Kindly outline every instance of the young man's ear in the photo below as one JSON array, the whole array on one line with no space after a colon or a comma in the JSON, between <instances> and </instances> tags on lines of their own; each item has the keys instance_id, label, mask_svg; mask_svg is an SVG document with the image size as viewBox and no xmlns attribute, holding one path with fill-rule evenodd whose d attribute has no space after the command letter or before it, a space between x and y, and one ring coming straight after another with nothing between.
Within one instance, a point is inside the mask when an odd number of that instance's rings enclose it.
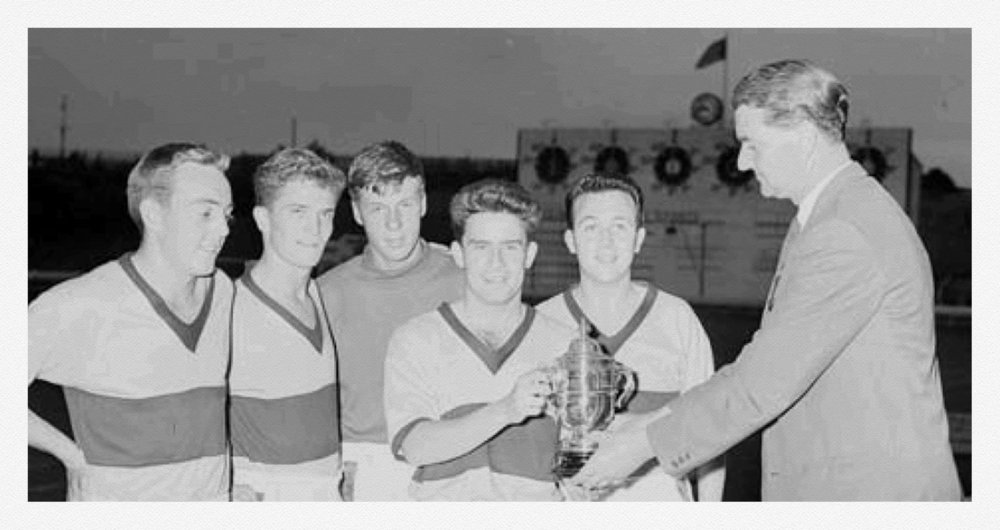
<instances>
[{"instance_id":1,"label":"young man's ear","mask_svg":"<svg viewBox=\"0 0 1000 530\"><path fill-rule=\"evenodd\" d=\"M647 233L645 227L638 227L636 234L636 238L634 248L634 253L637 254L641 251L642 246Z\"/></svg>"},{"instance_id":2,"label":"young man's ear","mask_svg":"<svg viewBox=\"0 0 1000 530\"><path fill-rule=\"evenodd\" d=\"M576 255L577 251L573 234L572 230L566 229L563 234L563 240L566 247L570 254Z\"/></svg>"},{"instance_id":3,"label":"young man's ear","mask_svg":"<svg viewBox=\"0 0 1000 530\"><path fill-rule=\"evenodd\" d=\"M164 206L154 197L147 197L139 203L139 212L144 231L157 232L162 228L162 218L164 211Z\"/></svg>"},{"instance_id":4,"label":"young man's ear","mask_svg":"<svg viewBox=\"0 0 1000 530\"><path fill-rule=\"evenodd\" d=\"M352 198L350 201L353 217L355 221L359 226L364 227L364 225L360 210L360 206L357 200Z\"/></svg>"},{"instance_id":5,"label":"young man's ear","mask_svg":"<svg viewBox=\"0 0 1000 530\"><path fill-rule=\"evenodd\" d=\"M427 210L427 204L426 191L422 189L421 192L421 203L420 216L422 219L425 215Z\"/></svg>"},{"instance_id":6,"label":"young man's ear","mask_svg":"<svg viewBox=\"0 0 1000 530\"><path fill-rule=\"evenodd\" d=\"M456 264L459 268L464 269L464 255L463 250L459 242L456 240L451 243L450 248L452 257Z\"/></svg>"},{"instance_id":7,"label":"young man's ear","mask_svg":"<svg viewBox=\"0 0 1000 530\"><path fill-rule=\"evenodd\" d=\"M269 212L266 207L258 205L253 208L252 213L255 223L262 235L268 234L270 229L270 225Z\"/></svg>"},{"instance_id":8,"label":"young man's ear","mask_svg":"<svg viewBox=\"0 0 1000 530\"><path fill-rule=\"evenodd\" d=\"M538 249L538 244L534 241L529 241L526 249L525 262L524 268L527 270L532 266L535 259L537 255Z\"/></svg>"}]
</instances>

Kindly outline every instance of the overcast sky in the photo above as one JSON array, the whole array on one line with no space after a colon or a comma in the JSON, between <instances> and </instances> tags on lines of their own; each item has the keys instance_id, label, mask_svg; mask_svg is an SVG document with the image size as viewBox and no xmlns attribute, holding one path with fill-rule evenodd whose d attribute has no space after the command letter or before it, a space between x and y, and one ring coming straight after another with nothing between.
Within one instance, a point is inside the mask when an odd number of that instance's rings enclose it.
<instances>
[{"instance_id":1,"label":"overcast sky","mask_svg":"<svg viewBox=\"0 0 1000 530\"><path fill-rule=\"evenodd\" d=\"M633 127L688 126L690 100L701 91L722 92L722 63L698 71L693 66L706 47L724 34L722 29L591 29L569 30L523 29L335 29L313 30L217 29L31 29L28 33L29 146L50 149L57 147L60 96L68 96L68 148L113 151L140 151L163 141L197 140L228 151L264 152L290 141L290 117L297 116L299 144L315 139L337 153L350 154L367 142L396 137L423 154L515 157L517 128L538 126ZM914 151L926 169L939 165L962 186L971 186L971 32L967 30L900 30L866 29L769 30L729 29L728 90L752 66L781 58L805 56L829 68L845 81L852 93L851 125L913 127Z\"/></svg>"}]
</instances>

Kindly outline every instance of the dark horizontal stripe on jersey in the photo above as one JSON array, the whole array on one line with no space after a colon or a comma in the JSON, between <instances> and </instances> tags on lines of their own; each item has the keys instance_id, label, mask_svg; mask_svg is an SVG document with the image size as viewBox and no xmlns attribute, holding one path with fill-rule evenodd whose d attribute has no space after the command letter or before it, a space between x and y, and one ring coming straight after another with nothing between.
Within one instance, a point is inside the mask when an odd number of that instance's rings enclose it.
<instances>
[{"instance_id":1,"label":"dark horizontal stripe on jersey","mask_svg":"<svg viewBox=\"0 0 1000 530\"><path fill-rule=\"evenodd\" d=\"M531 417L522 424L509 425L488 443L490 467L494 472L537 480L551 482L556 479L553 473L554 459L558 441L558 428L555 420L548 416Z\"/></svg>"},{"instance_id":2,"label":"dark horizontal stripe on jersey","mask_svg":"<svg viewBox=\"0 0 1000 530\"><path fill-rule=\"evenodd\" d=\"M677 397L680 393L675 391L671 392L638 391L626 405L625 411L631 413L642 413L654 411L659 409Z\"/></svg>"},{"instance_id":3,"label":"dark horizontal stripe on jersey","mask_svg":"<svg viewBox=\"0 0 1000 530\"><path fill-rule=\"evenodd\" d=\"M411 431L419 424L423 422L430 421L430 418L424 417L420 417L409 422L400 429L393 438L390 443L390 449L395 458L400 461L406 462L406 458L402 453L402 444Z\"/></svg>"},{"instance_id":4,"label":"dark horizontal stripe on jersey","mask_svg":"<svg viewBox=\"0 0 1000 530\"><path fill-rule=\"evenodd\" d=\"M235 456L244 456L253 462L269 464L296 464L329 456L340 450L339 418L336 385L332 383L312 392L275 399L264 399L233 395L231 401L231 411L233 452Z\"/></svg>"},{"instance_id":5,"label":"dark horizontal stripe on jersey","mask_svg":"<svg viewBox=\"0 0 1000 530\"><path fill-rule=\"evenodd\" d=\"M467 471L478 468L487 467L494 472L550 482L555 478L552 471L558 431L555 422L549 417L543 416L529 419L521 424L507 426L486 443L463 455L447 461L419 467L414 476L415 482L425 482L455 477ZM463 417L485 406L481 403L463 405L443 415L442 420Z\"/></svg>"},{"instance_id":6,"label":"dark horizontal stripe on jersey","mask_svg":"<svg viewBox=\"0 0 1000 530\"><path fill-rule=\"evenodd\" d=\"M402 444L405 439L413 429L419 424L426 421L430 421L430 418L422 417L413 420L400 429L398 433L394 436L390 446L392 453L398 461L406 461L405 457L402 453ZM485 406L484 402L462 405L444 414L441 419L451 419L461 417L466 415Z\"/></svg>"},{"instance_id":7,"label":"dark horizontal stripe on jersey","mask_svg":"<svg viewBox=\"0 0 1000 530\"><path fill-rule=\"evenodd\" d=\"M482 444L471 451L450 460L418 467L413 476L413 480L417 482L424 482L449 478L457 476L469 470L488 466L489 462L486 444ZM466 416L486 406L486 403L472 403L460 405L442 415L441 420L456 419Z\"/></svg>"},{"instance_id":8,"label":"dark horizontal stripe on jersey","mask_svg":"<svg viewBox=\"0 0 1000 530\"><path fill-rule=\"evenodd\" d=\"M225 404L226 392L224 387L201 387L177 393L143 398L122 398L98 395L70 387L65 387L65 397L75 440L82 450L89 464L124 467L138 467L176 463L209 456L225 455Z\"/></svg>"}]
</instances>

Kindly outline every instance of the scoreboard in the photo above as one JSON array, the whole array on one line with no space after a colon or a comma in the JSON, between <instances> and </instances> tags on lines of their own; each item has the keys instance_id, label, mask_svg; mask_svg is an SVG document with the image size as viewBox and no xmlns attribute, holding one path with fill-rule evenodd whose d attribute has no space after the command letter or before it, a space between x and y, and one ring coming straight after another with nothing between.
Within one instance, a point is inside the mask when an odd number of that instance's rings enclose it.
<instances>
[{"instance_id":1,"label":"scoreboard","mask_svg":"<svg viewBox=\"0 0 1000 530\"><path fill-rule=\"evenodd\" d=\"M645 198L646 241L633 264L633 277L651 282L666 291L696 303L735 305L760 305L765 298L785 233L796 209L790 201L762 198L752 172L737 171L738 145L731 129L696 127L673 129L637 129L569 128L523 129L518 132L518 180L540 201L545 214L536 236L540 249L534 265L526 276L524 294L533 299L557 294L578 279L575 257L567 252L561 236L566 227L564 196L573 181L587 171L616 169L628 173L642 187ZM919 171L910 152L911 130L907 128L848 129L847 142L853 157L867 167L915 221Z\"/></svg>"}]
</instances>

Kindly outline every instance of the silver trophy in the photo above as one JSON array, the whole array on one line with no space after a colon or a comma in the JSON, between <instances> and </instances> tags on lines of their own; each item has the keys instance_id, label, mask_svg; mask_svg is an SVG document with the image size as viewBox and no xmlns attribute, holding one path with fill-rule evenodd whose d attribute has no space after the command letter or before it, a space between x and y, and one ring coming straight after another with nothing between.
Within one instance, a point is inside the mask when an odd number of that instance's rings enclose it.
<instances>
[{"instance_id":1,"label":"silver trophy","mask_svg":"<svg viewBox=\"0 0 1000 530\"><path fill-rule=\"evenodd\" d=\"M633 371L604 352L596 341L587 336L585 321L581 320L578 337L571 341L567 352L557 359L548 370L552 389L548 409L559 423L559 444L554 464L554 471L561 480L574 476L596 449L597 442L592 435L607 428L614 418L616 411L621 410L634 393L636 385L636 377Z\"/></svg>"}]
</instances>

